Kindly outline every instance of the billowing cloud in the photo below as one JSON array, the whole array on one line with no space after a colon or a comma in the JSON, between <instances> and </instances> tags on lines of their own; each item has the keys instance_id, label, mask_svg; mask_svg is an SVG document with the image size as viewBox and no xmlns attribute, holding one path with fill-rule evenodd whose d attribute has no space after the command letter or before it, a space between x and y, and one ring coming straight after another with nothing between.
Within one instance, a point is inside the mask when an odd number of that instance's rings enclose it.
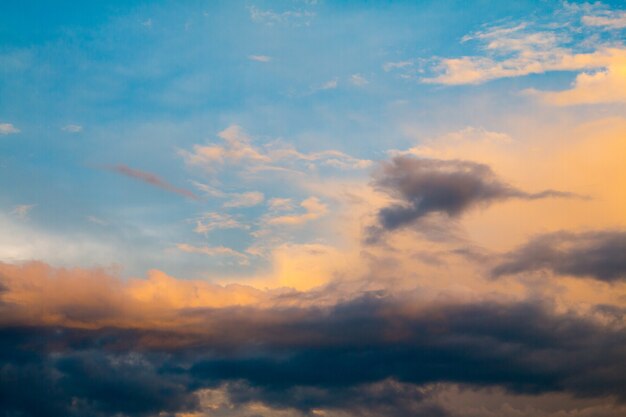
<instances>
[{"instance_id":1,"label":"billowing cloud","mask_svg":"<svg viewBox=\"0 0 626 417\"><path fill-rule=\"evenodd\" d=\"M17 266L1 264L0 379L2 409L26 415L115 415L142 416L162 413L205 412L212 410L200 393L219 389L224 402L243 409L254 402L270 410L279 409L315 415L315 410L333 410L348 416L363 415L362 406L367 404L381 416L398 416L413 409L417 415L456 415L438 399L438 384L455 384L472 389L492 388L529 398L557 393L600 400L619 408L626 400L624 311L596 308L599 319L556 310L540 302L455 302L416 303L412 293L364 292L351 299L327 305L311 303L312 299L324 300L324 293L265 292L242 286L221 287L200 281L177 280L154 271L149 279L126 282L108 276L104 271L54 270L40 264ZM33 405L22 392L39 393L42 400Z\"/></svg>"},{"instance_id":2,"label":"billowing cloud","mask_svg":"<svg viewBox=\"0 0 626 417\"><path fill-rule=\"evenodd\" d=\"M169 183L152 173L138 170L131 168L125 165L120 164L108 167L106 169L143 182L170 192L195 200L199 199L194 193L186 189L177 187Z\"/></svg>"},{"instance_id":3,"label":"billowing cloud","mask_svg":"<svg viewBox=\"0 0 626 417\"><path fill-rule=\"evenodd\" d=\"M602 230L582 233L560 232L537 236L521 247L505 256L505 260L493 269L492 274L496 276L546 270L561 275L591 278L608 282L613 282L626 279L626 231Z\"/></svg>"},{"instance_id":4,"label":"billowing cloud","mask_svg":"<svg viewBox=\"0 0 626 417\"><path fill-rule=\"evenodd\" d=\"M374 177L374 186L398 201L381 209L378 214L379 225L385 230L394 230L414 223L431 213L438 213L453 217L459 216L471 208L488 205L495 202L510 199L518 199L533 200L545 198L565 198L580 197L571 193L553 190L545 190L534 193L525 192L501 181L489 166L468 161L454 160L419 159L408 156L397 156L388 161L384 162Z\"/></svg>"}]
</instances>

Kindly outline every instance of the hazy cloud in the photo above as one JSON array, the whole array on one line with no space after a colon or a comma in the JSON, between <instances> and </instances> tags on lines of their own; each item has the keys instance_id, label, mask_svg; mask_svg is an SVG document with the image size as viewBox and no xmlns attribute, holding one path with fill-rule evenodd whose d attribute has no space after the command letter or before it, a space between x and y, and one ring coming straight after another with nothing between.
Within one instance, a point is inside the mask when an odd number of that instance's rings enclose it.
<instances>
[{"instance_id":1,"label":"hazy cloud","mask_svg":"<svg viewBox=\"0 0 626 417\"><path fill-rule=\"evenodd\" d=\"M20 129L16 128L13 124L9 123L0 123L0 135L3 135L16 134L20 132Z\"/></svg>"}]
</instances>

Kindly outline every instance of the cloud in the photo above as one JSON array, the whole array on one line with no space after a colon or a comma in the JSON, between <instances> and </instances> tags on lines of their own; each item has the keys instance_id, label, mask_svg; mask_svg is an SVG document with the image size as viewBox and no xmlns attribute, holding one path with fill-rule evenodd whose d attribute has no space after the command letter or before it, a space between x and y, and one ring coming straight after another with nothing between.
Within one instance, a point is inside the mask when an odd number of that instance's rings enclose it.
<instances>
[{"instance_id":1,"label":"cloud","mask_svg":"<svg viewBox=\"0 0 626 417\"><path fill-rule=\"evenodd\" d=\"M71 133L78 133L82 131L83 129L84 128L80 125L73 124L69 124L62 127L62 129L63 131Z\"/></svg>"},{"instance_id":2,"label":"cloud","mask_svg":"<svg viewBox=\"0 0 626 417\"><path fill-rule=\"evenodd\" d=\"M268 217L266 221L269 225L300 225L310 221L318 219L328 212L328 207L316 197L309 197L301 202L300 206L305 209L305 213L301 214L293 214Z\"/></svg>"},{"instance_id":3,"label":"cloud","mask_svg":"<svg viewBox=\"0 0 626 417\"><path fill-rule=\"evenodd\" d=\"M335 79L330 80L320 85L317 89L320 90L328 90L337 88L338 84L338 79L335 78Z\"/></svg>"},{"instance_id":4,"label":"cloud","mask_svg":"<svg viewBox=\"0 0 626 417\"><path fill-rule=\"evenodd\" d=\"M292 199L288 198L273 198L269 200L268 201L268 205L270 209L270 210L275 211L286 210L290 210L293 208Z\"/></svg>"},{"instance_id":5,"label":"cloud","mask_svg":"<svg viewBox=\"0 0 626 417\"><path fill-rule=\"evenodd\" d=\"M316 15L313 11L304 9L300 10L289 10L282 12L277 12L270 10L263 10L252 5L249 9L251 19L256 22L271 26L279 24L289 24L293 26L308 26Z\"/></svg>"},{"instance_id":6,"label":"cloud","mask_svg":"<svg viewBox=\"0 0 626 417\"><path fill-rule=\"evenodd\" d=\"M188 244L184 243L180 243L175 246L182 252L203 254L209 256L226 256L236 258L242 263L247 264L248 260L248 256L231 248L220 246L208 247L210 246L195 246Z\"/></svg>"},{"instance_id":7,"label":"cloud","mask_svg":"<svg viewBox=\"0 0 626 417\"><path fill-rule=\"evenodd\" d=\"M524 396L528 404L542 405L539 395L559 394L624 405L625 353L624 311L612 310L613 323L558 310L537 301L456 303L443 300L432 303L417 303L412 292L393 295L382 291L361 293L355 297L329 304L306 304L324 300L324 292L266 292L239 285L222 287L203 281L176 279L154 270L148 280L119 280L99 270L54 269L42 264L0 265L0 383L2 408L19 415L124 415L133 416L216 411L198 395L204 390L223 393L223 399L213 398L213 404L227 403L241 411L253 403L265 410L282 409L316 416L315 409L348 416L403 416L411 410L424 417L452 413L440 395L454 383L471 390L499 390L499 395ZM31 400L34 394L42 395L36 403Z\"/></svg>"},{"instance_id":8,"label":"cloud","mask_svg":"<svg viewBox=\"0 0 626 417\"><path fill-rule=\"evenodd\" d=\"M10 213L23 220L27 219L30 212L35 206L36 208L36 204L22 204L24 205L16 205Z\"/></svg>"},{"instance_id":9,"label":"cloud","mask_svg":"<svg viewBox=\"0 0 626 417\"><path fill-rule=\"evenodd\" d=\"M602 66L594 72L584 72L577 75L570 88L562 91L538 91L534 89L526 90L527 94L537 97L544 102L551 105L564 106L586 104L613 103L622 103L626 102L626 50L622 50L615 49L612 50L605 66Z\"/></svg>"},{"instance_id":10,"label":"cloud","mask_svg":"<svg viewBox=\"0 0 626 417\"><path fill-rule=\"evenodd\" d=\"M103 226L107 225L108 223L108 222L102 219L92 215L90 215L86 216L86 218L89 222Z\"/></svg>"},{"instance_id":11,"label":"cloud","mask_svg":"<svg viewBox=\"0 0 626 417\"><path fill-rule=\"evenodd\" d=\"M3 135L16 134L20 132L20 129L16 128L13 124L9 123L0 123L0 135Z\"/></svg>"},{"instance_id":12,"label":"cloud","mask_svg":"<svg viewBox=\"0 0 626 417\"><path fill-rule=\"evenodd\" d=\"M243 165L248 172L269 171L297 171L303 169L309 170L317 165L322 165L342 169L362 169L371 165L371 161L358 159L339 151L334 150L306 153L300 152L291 145L276 141L264 145L260 147L252 145L252 140L243 130L240 126L232 125L218 133L218 137L222 140L223 144L201 145L194 145L192 151L181 150L180 154L188 165L201 167L211 172L215 172L227 165Z\"/></svg>"},{"instance_id":13,"label":"cloud","mask_svg":"<svg viewBox=\"0 0 626 417\"><path fill-rule=\"evenodd\" d=\"M353 85L358 86L363 86L368 84L369 82L365 77L360 74L354 74L350 76L350 81Z\"/></svg>"},{"instance_id":14,"label":"cloud","mask_svg":"<svg viewBox=\"0 0 626 417\"><path fill-rule=\"evenodd\" d=\"M626 280L626 232L613 230L603 230L580 233L558 232L537 236L518 249L506 255L504 260L492 270L492 275L497 277L504 275L524 273L546 270L559 275L589 278L607 282L614 282Z\"/></svg>"},{"instance_id":15,"label":"cloud","mask_svg":"<svg viewBox=\"0 0 626 417\"><path fill-rule=\"evenodd\" d=\"M179 188L163 180L156 175L151 173L134 169L122 164L118 164L118 165L106 167L107 170L129 177L162 189L194 200L198 200L198 197L191 191L183 188Z\"/></svg>"},{"instance_id":16,"label":"cloud","mask_svg":"<svg viewBox=\"0 0 626 417\"><path fill-rule=\"evenodd\" d=\"M378 217L379 223L383 230L392 230L413 224L429 214L438 213L453 217L457 217L470 209L513 198L531 200L546 198L580 198L577 194L552 190L545 190L535 193L529 193L518 189L499 180L489 166L468 161L454 160L419 159L408 156L397 156L383 163L374 177L374 186L398 201L379 210Z\"/></svg>"},{"instance_id":17,"label":"cloud","mask_svg":"<svg viewBox=\"0 0 626 417\"><path fill-rule=\"evenodd\" d=\"M212 230L221 229L245 229L249 228L247 225L243 224L231 215L223 213L209 212L204 214L199 218L194 220L196 224L194 231L197 233L206 234Z\"/></svg>"},{"instance_id":18,"label":"cloud","mask_svg":"<svg viewBox=\"0 0 626 417\"><path fill-rule=\"evenodd\" d=\"M564 9L555 14L549 22L524 22L501 26L491 26L463 37L462 42L473 42L478 44L478 54L449 58L433 58L429 63L424 61L420 68L421 82L450 85L477 84L501 78L517 77L554 71L580 71L571 87L563 91L550 91L542 92L532 89L526 90L550 105L569 105L626 102L625 86L626 50L622 42L609 42L589 28L618 29L624 20L624 12L604 9L598 5L570 5L565 2ZM563 21L559 29L555 29L555 22ZM410 67L410 76L414 77L415 70ZM582 25L577 23L580 17Z\"/></svg>"},{"instance_id":19,"label":"cloud","mask_svg":"<svg viewBox=\"0 0 626 417\"><path fill-rule=\"evenodd\" d=\"M249 55L248 58L249 59L253 61L265 63L270 62L272 58L270 56L262 55Z\"/></svg>"},{"instance_id":20,"label":"cloud","mask_svg":"<svg viewBox=\"0 0 626 417\"><path fill-rule=\"evenodd\" d=\"M228 208L249 207L257 205L263 202L265 198L264 194L260 192L247 192L239 194L231 194L232 199L226 202L223 206Z\"/></svg>"},{"instance_id":21,"label":"cloud","mask_svg":"<svg viewBox=\"0 0 626 417\"><path fill-rule=\"evenodd\" d=\"M611 29L617 30L626 28L626 11L622 11L602 10L594 14L584 15L581 20L584 24L588 26L599 27L605 27Z\"/></svg>"}]
</instances>

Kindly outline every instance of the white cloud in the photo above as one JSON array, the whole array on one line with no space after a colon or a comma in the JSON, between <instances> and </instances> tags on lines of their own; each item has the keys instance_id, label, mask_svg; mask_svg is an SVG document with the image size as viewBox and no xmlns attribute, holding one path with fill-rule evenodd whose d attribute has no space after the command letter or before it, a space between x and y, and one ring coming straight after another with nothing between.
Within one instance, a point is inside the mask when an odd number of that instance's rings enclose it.
<instances>
[{"instance_id":1,"label":"white cloud","mask_svg":"<svg viewBox=\"0 0 626 417\"><path fill-rule=\"evenodd\" d=\"M22 205L16 205L10 213L21 219L27 219L30 212L36 205L35 204L31 204L29 205L26 204Z\"/></svg>"},{"instance_id":2,"label":"white cloud","mask_svg":"<svg viewBox=\"0 0 626 417\"><path fill-rule=\"evenodd\" d=\"M82 131L83 129L84 128L80 125L73 124L69 124L63 127L62 126L62 130L70 133L78 133Z\"/></svg>"},{"instance_id":3,"label":"white cloud","mask_svg":"<svg viewBox=\"0 0 626 417\"><path fill-rule=\"evenodd\" d=\"M369 82L365 77L360 74L354 74L350 76L350 81L353 85L358 86L363 86L369 83Z\"/></svg>"},{"instance_id":4,"label":"white cloud","mask_svg":"<svg viewBox=\"0 0 626 417\"><path fill-rule=\"evenodd\" d=\"M270 62L272 58L270 56L262 55L249 55L248 58L249 59L253 61L265 63Z\"/></svg>"},{"instance_id":5,"label":"white cloud","mask_svg":"<svg viewBox=\"0 0 626 417\"><path fill-rule=\"evenodd\" d=\"M3 135L16 134L20 132L20 129L16 128L13 124L9 123L0 123L0 135Z\"/></svg>"},{"instance_id":6,"label":"white cloud","mask_svg":"<svg viewBox=\"0 0 626 417\"><path fill-rule=\"evenodd\" d=\"M263 10L251 5L249 9L251 19L256 22L271 26L277 24L289 24L293 26L306 26L310 25L311 21L315 17L316 13L310 10L289 10L282 12L277 12L270 10Z\"/></svg>"},{"instance_id":7,"label":"white cloud","mask_svg":"<svg viewBox=\"0 0 626 417\"><path fill-rule=\"evenodd\" d=\"M257 205L264 201L264 194L260 192L247 192L243 193L237 194L232 194L233 198L229 201L224 203L224 207L234 208L241 207L249 207Z\"/></svg>"},{"instance_id":8,"label":"white cloud","mask_svg":"<svg viewBox=\"0 0 626 417\"><path fill-rule=\"evenodd\" d=\"M326 90L333 89L337 88L338 84L338 80L336 78L326 82L319 86L318 90Z\"/></svg>"},{"instance_id":9,"label":"white cloud","mask_svg":"<svg viewBox=\"0 0 626 417\"><path fill-rule=\"evenodd\" d=\"M371 161L358 159L339 151L331 150L308 153L301 153L291 145L276 141L272 142L261 147L254 146L249 136L238 125L233 125L218 134L224 144L194 145L192 151L181 150L180 154L189 165L199 166L213 173L225 165L243 165L248 172L271 171L283 171L298 172L304 163L305 168L311 169L318 165L330 166L342 169L362 169L372 165ZM193 184L211 195L220 197L224 195L211 191L212 187L195 183Z\"/></svg>"},{"instance_id":10,"label":"white cloud","mask_svg":"<svg viewBox=\"0 0 626 417\"><path fill-rule=\"evenodd\" d=\"M479 55L434 59L434 71L420 80L425 83L454 85L483 83L495 79L545 73L553 71L575 71L579 72L570 88L562 91L539 91L532 89L525 91L548 104L563 106L569 105L626 102L626 46L621 42L609 43L588 28L592 26L601 29L615 29L626 27L626 12L609 10L598 4L570 5L566 3L561 15L553 15L554 20L565 15L566 21L557 28L551 23L531 23L524 22L507 26L496 26L464 36L462 42L478 41ZM578 24L576 16L580 16L583 25Z\"/></svg>"},{"instance_id":11,"label":"white cloud","mask_svg":"<svg viewBox=\"0 0 626 417\"><path fill-rule=\"evenodd\" d=\"M90 215L85 218L90 222L103 226L108 224L108 222L97 217L92 215Z\"/></svg>"}]
</instances>

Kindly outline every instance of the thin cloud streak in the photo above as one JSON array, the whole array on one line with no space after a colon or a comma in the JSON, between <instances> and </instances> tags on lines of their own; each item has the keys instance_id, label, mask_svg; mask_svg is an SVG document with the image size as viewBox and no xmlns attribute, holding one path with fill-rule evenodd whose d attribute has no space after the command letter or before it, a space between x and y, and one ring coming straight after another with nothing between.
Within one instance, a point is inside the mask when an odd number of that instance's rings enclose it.
<instances>
[{"instance_id":1,"label":"thin cloud streak","mask_svg":"<svg viewBox=\"0 0 626 417\"><path fill-rule=\"evenodd\" d=\"M167 191L171 193L177 194L193 200L199 200L199 197L191 191L186 189L177 187L167 182L159 177L155 174L134 169L122 164L106 167L105 169L142 182Z\"/></svg>"}]
</instances>

